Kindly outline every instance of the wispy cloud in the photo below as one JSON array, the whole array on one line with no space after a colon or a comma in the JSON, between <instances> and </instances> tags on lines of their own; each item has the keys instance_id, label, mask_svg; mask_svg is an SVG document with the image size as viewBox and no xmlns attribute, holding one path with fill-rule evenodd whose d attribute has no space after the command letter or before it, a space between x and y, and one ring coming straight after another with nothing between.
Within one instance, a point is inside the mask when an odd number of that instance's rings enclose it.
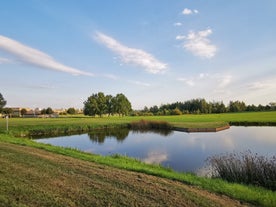
<instances>
[{"instance_id":1,"label":"wispy cloud","mask_svg":"<svg viewBox=\"0 0 276 207\"><path fill-rule=\"evenodd\" d=\"M97 32L95 36L96 40L97 40L118 55L123 63L136 65L142 67L149 73L156 74L160 73L164 73L167 69L167 64L164 63L155 58L154 56L140 49L132 48L129 47L122 44L113 38L102 33L98 32Z\"/></svg>"},{"instance_id":2,"label":"wispy cloud","mask_svg":"<svg viewBox=\"0 0 276 207\"><path fill-rule=\"evenodd\" d=\"M275 84L271 83L273 82L267 81L263 81L265 82L257 82L249 83L247 86L248 89L251 90L255 91L256 90L260 90L269 89L273 87L273 86L276 87Z\"/></svg>"},{"instance_id":3,"label":"wispy cloud","mask_svg":"<svg viewBox=\"0 0 276 207\"><path fill-rule=\"evenodd\" d=\"M188 51L192 52L193 55L205 58L210 58L214 57L217 51L217 47L215 45L211 44L209 38L208 40L208 36L212 34L212 30L211 29L207 29L198 32L190 31L188 35L187 36L181 35L176 36L176 40L184 40L183 44L183 48L187 50Z\"/></svg>"},{"instance_id":4,"label":"wispy cloud","mask_svg":"<svg viewBox=\"0 0 276 207\"><path fill-rule=\"evenodd\" d=\"M183 82L187 85L191 87L197 86L199 84L204 84L209 85L207 86L214 85L217 89L221 90L227 87L232 81L232 77L231 75L219 74L215 74L201 73L196 76L185 78L187 77L181 77L177 78L177 80Z\"/></svg>"},{"instance_id":5,"label":"wispy cloud","mask_svg":"<svg viewBox=\"0 0 276 207\"><path fill-rule=\"evenodd\" d=\"M2 64L11 63L12 61L12 60L5 58L0 57L0 64Z\"/></svg>"},{"instance_id":6,"label":"wispy cloud","mask_svg":"<svg viewBox=\"0 0 276 207\"><path fill-rule=\"evenodd\" d=\"M174 26L182 26L182 23L180 22L176 22L175 24L174 22Z\"/></svg>"},{"instance_id":7,"label":"wispy cloud","mask_svg":"<svg viewBox=\"0 0 276 207\"><path fill-rule=\"evenodd\" d=\"M7 37L3 36L0 35L0 50L2 50L16 57L22 62L31 65L46 69L54 70L69 73L73 75L80 75L93 76L93 74L79 70L75 68L64 65L55 60L55 59L47 54L40 51L36 49L32 48L14 40Z\"/></svg>"},{"instance_id":8,"label":"wispy cloud","mask_svg":"<svg viewBox=\"0 0 276 207\"><path fill-rule=\"evenodd\" d=\"M129 83L130 83L141 86L147 87L151 86L151 84L143 82L138 81L134 81L130 80Z\"/></svg>"},{"instance_id":9,"label":"wispy cloud","mask_svg":"<svg viewBox=\"0 0 276 207\"><path fill-rule=\"evenodd\" d=\"M184 15L189 15L193 14L197 14L200 12L196 9L193 10L186 8L182 11L183 16Z\"/></svg>"}]
</instances>

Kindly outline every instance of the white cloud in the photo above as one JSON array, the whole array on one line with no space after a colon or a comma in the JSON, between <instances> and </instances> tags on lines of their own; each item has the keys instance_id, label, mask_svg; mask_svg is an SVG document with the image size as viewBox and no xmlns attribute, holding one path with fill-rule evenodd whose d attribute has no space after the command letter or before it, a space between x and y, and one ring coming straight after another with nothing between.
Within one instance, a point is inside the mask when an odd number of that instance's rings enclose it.
<instances>
[{"instance_id":1,"label":"white cloud","mask_svg":"<svg viewBox=\"0 0 276 207\"><path fill-rule=\"evenodd\" d=\"M129 81L130 83L141 86L147 87L151 86L151 84L143 82L137 81Z\"/></svg>"},{"instance_id":2,"label":"white cloud","mask_svg":"<svg viewBox=\"0 0 276 207\"><path fill-rule=\"evenodd\" d=\"M97 32L95 37L96 39L118 55L119 55L122 62L126 64L131 64L136 65L142 67L149 73L156 74L165 72L167 68L167 64L164 63L158 60L152 55L142 50L128 47L122 44L113 38L102 33L98 32Z\"/></svg>"},{"instance_id":3,"label":"white cloud","mask_svg":"<svg viewBox=\"0 0 276 207\"><path fill-rule=\"evenodd\" d=\"M189 15L193 14L197 14L200 12L196 9L193 10L186 8L182 11L183 16L184 15Z\"/></svg>"},{"instance_id":4,"label":"white cloud","mask_svg":"<svg viewBox=\"0 0 276 207\"><path fill-rule=\"evenodd\" d=\"M177 37L176 35L176 40L183 40L187 37L183 35L178 35Z\"/></svg>"},{"instance_id":5,"label":"white cloud","mask_svg":"<svg viewBox=\"0 0 276 207\"><path fill-rule=\"evenodd\" d=\"M178 22L174 23L174 26L182 26L182 23Z\"/></svg>"},{"instance_id":6,"label":"white cloud","mask_svg":"<svg viewBox=\"0 0 276 207\"><path fill-rule=\"evenodd\" d=\"M12 61L11 60L6 58L1 58L0 56L0 64L2 64L11 63ZM1 47L1 46L0 45L0 47Z\"/></svg>"},{"instance_id":7,"label":"white cloud","mask_svg":"<svg viewBox=\"0 0 276 207\"><path fill-rule=\"evenodd\" d=\"M185 8L182 12L182 14L187 15L189 15L193 13L193 11L187 8Z\"/></svg>"},{"instance_id":8,"label":"white cloud","mask_svg":"<svg viewBox=\"0 0 276 207\"><path fill-rule=\"evenodd\" d=\"M102 74L102 76L109 79L115 80L119 79L117 78L119 77L113 74Z\"/></svg>"},{"instance_id":9,"label":"white cloud","mask_svg":"<svg viewBox=\"0 0 276 207\"><path fill-rule=\"evenodd\" d=\"M205 58L210 58L214 57L217 51L217 47L215 45L211 44L209 39L207 37L212 34L212 30L211 29L208 29L204 30L197 32L190 31L188 35L187 36L183 36L179 35L175 38L178 40L184 40L183 47L185 49L188 51L192 52L193 55Z\"/></svg>"},{"instance_id":10,"label":"white cloud","mask_svg":"<svg viewBox=\"0 0 276 207\"><path fill-rule=\"evenodd\" d=\"M197 86L200 84L204 84L209 86L214 85L212 86L216 88L216 91L221 90L222 90L228 86L232 81L232 76L230 75L216 74L200 73L199 75L187 78L182 78L184 77L177 78L177 80L183 82L187 85L191 87Z\"/></svg>"},{"instance_id":11,"label":"white cloud","mask_svg":"<svg viewBox=\"0 0 276 207\"><path fill-rule=\"evenodd\" d=\"M40 67L46 69L54 70L69 73L75 75L82 75L93 76L93 74L91 73L86 72L70 67L58 62L52 57L47 54L42 52L38 50L27 46L7 37L3 36L0 35L0 49L4 50L12 55L17 57L20 61L28 64Z\"/></svg>"},{"instance_id":12,"label":"white cloud","mask_svg":"<svg viewBox=\"0 0 276 207\"><path fill-rule=\"evenodd\" d=\"M249 90L255 90L253 91L257 90L260 90L269 89L273 87L273 86L275 87L276 85L269 81L265 81L263 82L257 82L249 83L247 86Z\"/></svg>"}]
</instances>

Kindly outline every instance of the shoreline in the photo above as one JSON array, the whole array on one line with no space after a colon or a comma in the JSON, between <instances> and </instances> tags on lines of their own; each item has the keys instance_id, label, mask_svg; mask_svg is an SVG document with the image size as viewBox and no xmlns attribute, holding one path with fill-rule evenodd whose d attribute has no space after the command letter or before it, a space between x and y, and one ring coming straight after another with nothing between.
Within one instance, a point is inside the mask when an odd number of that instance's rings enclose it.
<instances>
[{"instance_id":1,"label":"shoreline","mask_svg":"<svg viewBox=\"0 0 276 207\"><path fill-rule=\"evenodd\" d=\"M228 125L224 126L215 128L187 128L177 127L173 127L172 130L177 131L190 133L203 132L217 132L231 128L230 127L230 125Z\"/></svg>"}]
</instances>

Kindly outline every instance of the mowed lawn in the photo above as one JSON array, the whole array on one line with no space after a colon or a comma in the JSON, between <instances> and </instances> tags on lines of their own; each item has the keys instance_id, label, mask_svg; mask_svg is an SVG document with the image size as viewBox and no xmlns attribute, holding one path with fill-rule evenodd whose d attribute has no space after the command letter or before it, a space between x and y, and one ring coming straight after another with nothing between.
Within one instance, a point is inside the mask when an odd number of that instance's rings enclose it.
<instances>
[{"instance_id":1,"label":"mowed lawn","mask_svg":"<svg viewBox=\"0 0 276 207\"><path fill-rule=\"evenodd\" d=\"M0 207L19 206L67 206L65 207L98 206L180 206L184 207L205 206L247 206L238 201L224 196L214 194L202 189L186 185L179 182L135 172L118 169L108 166L76 159L68 156L60 155L26 146L21 146L0 141L0 163L1 167L0 172Z\"/></svg>"},{"instance_id":2,"label":"mowed lawn","mask_svg":"<svg viewBox=\"0 0 276 207\"><path fill-rule=\"evenodd\" d=\"M142 119L147 120L162 121L166 121L175 126L179 126L185 128L214 128L223 126L229 123L236 122L258 123L260 125L268 123L272 123L276 124L276 111L272 111L270 112L258 112L236 113L212 114L205 114L195 115L191 114L176 116L132 116L120 117L116 116L106 117L98 118L100 117L88 117L83 115L70 117L50 118L10 118L8 121L8 125L9 131L17 133L22 133L26 132L30 130L38 130L57 129L61 128L68 129L68 131L77 129L83 129L83 131L95 128L99 128L109 126L109 127L114 126L125 125L134 121L138 121ZM7 123L7 119L0 119L0 133L6 132Z\"/></svg>"}]
</instances>

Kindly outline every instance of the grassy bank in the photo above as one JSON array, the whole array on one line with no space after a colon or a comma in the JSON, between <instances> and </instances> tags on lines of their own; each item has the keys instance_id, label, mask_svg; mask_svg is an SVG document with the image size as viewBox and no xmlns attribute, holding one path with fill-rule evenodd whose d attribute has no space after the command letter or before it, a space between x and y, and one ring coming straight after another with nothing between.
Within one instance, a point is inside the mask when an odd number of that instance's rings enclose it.
<instances>
[{"instance_id":1,"label":"grassy bank","mask_svg":"<svg viewBox=\"0 0 276 207\"><path fill-rule=\"evenodd\" d=\"M262 188L250 186L246 186L238 184L228 183L219 179L211 179L198 177L194 175L185 173L177 173L169 169L164 168L158 165L151 165L143 163L134 159L117 155L111 156L105 156L93 155L75 150L52 146L34 142L30 140L22 138L15 138L9 135L0 134L0 140L1 146L6 143L10 143L18 145L41 149L57 154L64 155L81 160L103 165L102 168L105 166L115 167L116 169L120 169L137 172L164 178L199 187L206 190L220 194L223 194L235 199L260 206L276 206L276 193ZM13 185L15 189L19 187L15 184L16 180L11 180L6 182L5 181L5 186ZM4 196L10 197L5 192L1 192L1 200L9 199ZM55 173L55 171L59 171L61 167L57 164L50 173ZM33 156L32 161L34 166L38 159ZM15 164L19 158L21 160L24 158L15 156ZM201 203L203 198L197 198ZM2 156L6 156L6 152L3 152ZM47 172L44 176L51 176ZM1 163L2 169L6 167ZM126 172L121 172L123 176ZM46 194L51 193L46 190ZM187 199L192 199L188 195ZM1 175L0 178L5 179ZM15 151L11 153L17 153ZM50 157L55 155L49 155ZM66 160L68 158L62 158ZM203 204L199 204L200 207ZM39 180L33 181L38 182Z\"/></svg>"},{"instance_id":2,"label":"grassy bank","mask_svg":"<svg viewBox=\"0 0 276 207\"><path fill-rule=\"evenodd\" d=\"M195 128L217 128L232 124L256 125L263 126L269 125L276 126L276 111L273 112L259 112L237 113L213 114L192 115L170 116L129 117L111 117L97 118L81 116L79 117L67 117L47 119L39 118L21 119L23 118L11 118L9 121L9 132L12 134L22 136L27 136L32 133L37 134L49 132L50 133L61 133L76 132L78 133L90 131L96 128L115 127L125 127L132 122L136 122L141 120L164 121L175 127L188 128L192 129ZM6 119L0 119L0 133L6 133Z\"/></svg>"}]
</instances>

